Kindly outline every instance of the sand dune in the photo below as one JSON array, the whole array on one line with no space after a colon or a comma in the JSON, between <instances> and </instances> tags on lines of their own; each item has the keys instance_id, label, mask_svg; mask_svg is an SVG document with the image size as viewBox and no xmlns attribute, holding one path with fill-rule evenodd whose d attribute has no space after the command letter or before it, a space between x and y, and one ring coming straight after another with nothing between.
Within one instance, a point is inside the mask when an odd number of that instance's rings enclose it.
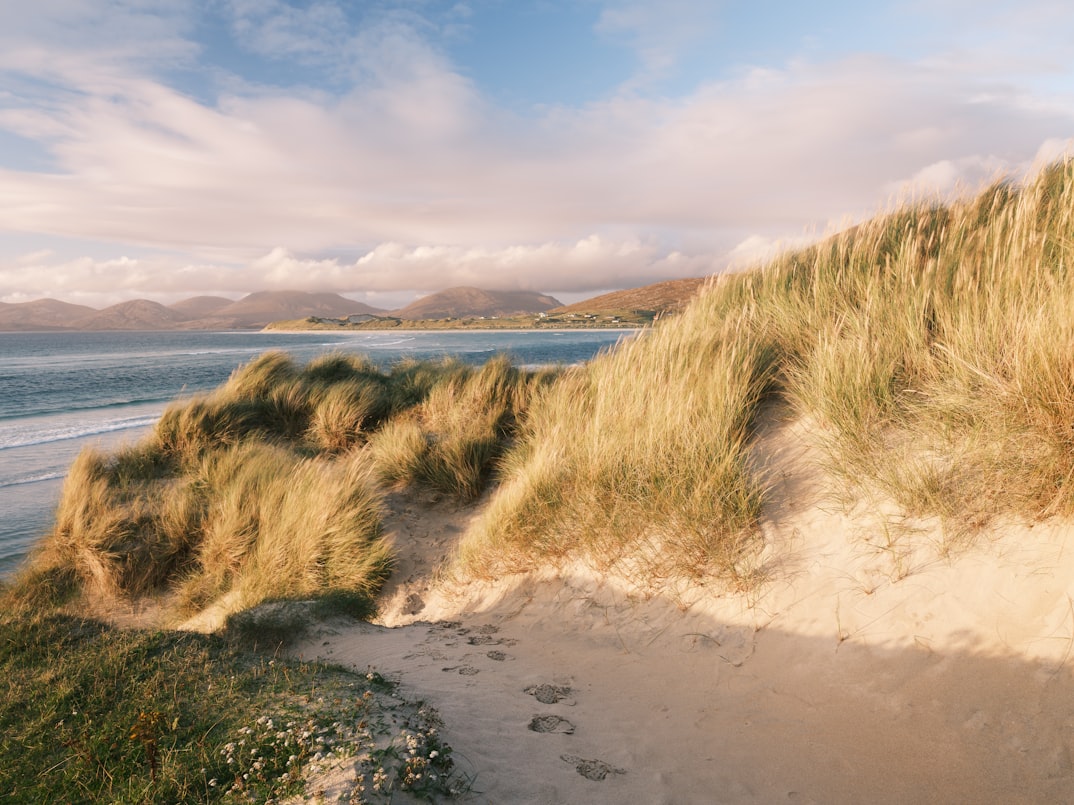
<instances>
[{"instance_id":1,"label":"sand dune","mask_svg":"<svg viewBox=\"0 0 1074 805\"><path fill-rule=\"evenodd\" d=\"M384 592L381 624L336 625L299 646L297 652L397 676L409 696L425 698L442 712L457 761L474 779L468 801L497 803L888 802L1057 802L1074 800L1072 646L1074 642L1074 558L1069 525L1007 526L958 549L945 548L934 523L903 523L897 535L881 526L881 504L859 504L848 512L827 498L828 486L806 439L807 423L771 423L756 452L777 490L766 520L765 582L745 593L714 586L642 591L578 565L456 589L435 580L437 569L477 510L395 496L388 522L401 554L399 572ZM346 776L319 782L329 794L347 790Z\"/></svg>"}]
</instances>

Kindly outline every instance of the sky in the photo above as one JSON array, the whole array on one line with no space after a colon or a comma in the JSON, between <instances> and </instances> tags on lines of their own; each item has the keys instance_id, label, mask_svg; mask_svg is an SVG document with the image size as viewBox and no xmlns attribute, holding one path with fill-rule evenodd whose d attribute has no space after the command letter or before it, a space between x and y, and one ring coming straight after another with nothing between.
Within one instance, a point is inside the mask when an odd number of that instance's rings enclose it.
<instances>
[{"instance_id":1,"label":"sky","mask_svg":"<svg viewBox=\"0 0 1074 805\"><path fill-rule=\"evenodd\" d=\"M259 290L333 291L384 308L454 285L542 291L571 302L608 290L740 268L905 202L969 193L1000 177L1018 178L1071 151L1074 121L1074 12L1065 0L899 0L810 2L759 0L174 0L0 0L0 302L48 297L99 307L135 297L170 302L206 293L234 298Z\"/></svg>"}]
</instances>

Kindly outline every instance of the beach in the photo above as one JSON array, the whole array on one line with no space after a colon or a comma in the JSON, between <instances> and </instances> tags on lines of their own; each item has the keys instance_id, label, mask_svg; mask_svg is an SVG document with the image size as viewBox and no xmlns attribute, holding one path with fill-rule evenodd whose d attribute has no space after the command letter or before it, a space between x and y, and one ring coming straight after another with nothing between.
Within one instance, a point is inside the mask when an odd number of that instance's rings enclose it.
<instances>
[{"instance_id":1,"label":"beach","mask_svg":"<svg viewBox=\"0 0 1074 805\"><path fill-rule=\"evenodd\" d=\"M775 422L761 443L759 460L779 482L763 521L771 564L757 588L744 592L686 585L654 594L576 563L461 589L436 583L437 569L478 509L429 498L394 498L388 524L401 556L399 570L382 595L378 623L328 624L294 650L297 656L371 668L398 680L408 696L430 702L445 718L444 737L473 784L464 801L536 803L843 802L1059 802L1074 796L1071 768L1071 649L1074 638L1074 561L1069 524L998 527L961 551L938 551L938 535L924 528L895 556L870 537L878 522L866 506L845 513L825 498L826 479L808 439L809 423ZM346 769L317 782L329 801L348 790Z\"/></svg>"}]
</instances>

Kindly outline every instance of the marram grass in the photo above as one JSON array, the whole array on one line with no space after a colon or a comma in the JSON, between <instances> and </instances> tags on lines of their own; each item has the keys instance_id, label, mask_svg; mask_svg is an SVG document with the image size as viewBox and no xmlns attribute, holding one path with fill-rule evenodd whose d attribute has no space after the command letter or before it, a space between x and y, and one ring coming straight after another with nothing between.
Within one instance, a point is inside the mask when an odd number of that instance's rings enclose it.
<instances>
[{"instance_id":1,"label":"marram grass","mask_svg":"<svg viewBox=\"0 0 1074 805\"><path fill-rule=\"evenodd\" d=\"M360 357L329 353L299 367L285 353L269 352L241 367L216 391L170 405L146 440L108 454L88 448L74 461L64 485L54 526L15 585L14 601L56 604L85 592L105 601L150 595L167 600L176 621L211 607L221 617L271 599L343 594L368 608L391 567L391 548L380 535L383 486L427 486L465 501L480 495L535 388L549 383L555 372L523 372L499 358L478 369L454 361L402 363L385 373Z\"/></svg>"},{"instance_id":2,"label":"marram grass","mask_svg":"<svg viewBox=\"0 0 1074 805\"><path fill-rule=\"evenodd\" d=\"M750 575L748 560L763 499L763 481L753 476L747 468L748 446L756 406L773 382L772 352L763 338L751 337L749 315L729 315L712 327L697 326L708 316L707 297L687 311L680 320L622 343L616 350L574 370L534 399L517 444L504 463L503 480L478 526L461 548L463 568L484 575L527 568L552 558L579 555L600 566L658 580L673 575L698 577L715 574Z\"/></svg>"},{"instance_id":3,"label":"marram grass","mask_svg":"<svg viewBox=\"0 0 1074 805\"><path fill-rule=\"evenodd\" d=\"M1074 513L1074 163L1053 164L1024 186L999 182L968 202L909 206L871 220L814 246L786 254L755 270L718 278L681 315L577 370L534 400L518 442L504 459L504 480L460 550L458 568L464 576L528 569L568 555L586 557L599 566L625 568L641 583L657 583L667 575L724 574L743 581L753 572L767 485L748 462L752 425L764 400L775 397L819 423L828 467L850 496L879 496L897 503L906 515L939 517L950 541L969 536L998 515L1032 519Z\"/></svg>"},{"instance_id":4,"label":"marram grass","mask_svg":"<svg viewBox=\"0 0 1074 805\"><path fill-rule=\"evenodd\" d=\"M20 585L24 600L62 599L89 588L113 597L170 589L194 609L227 600L237 605L339 587L372 596L390 565L389 550L378 537L380 490L387 486L424 486L467 502L492 489L482 515L459 546L457 575L495 575L577 557L654 586L669 578L722 576L740 585L755 580L769 482L749 460L760 410L774 400L817 423L827 468L848 494L892 501L908 516L939 517L950 540L967 537L997 517L1040 518L1074 513L1074 164L1061 161L1022 185L999 182L968 202L909 205L747 272L719 277L683 311L582 366L556 372L524 372L500 358L478 369L455 361L402 363L385 373L359 358L329 354L301 368L281 353L268 353L238 370L219 390L169 407L147 442L109 456L87 451L71 469L55 526Z\"/></svg>"}]
</instances>

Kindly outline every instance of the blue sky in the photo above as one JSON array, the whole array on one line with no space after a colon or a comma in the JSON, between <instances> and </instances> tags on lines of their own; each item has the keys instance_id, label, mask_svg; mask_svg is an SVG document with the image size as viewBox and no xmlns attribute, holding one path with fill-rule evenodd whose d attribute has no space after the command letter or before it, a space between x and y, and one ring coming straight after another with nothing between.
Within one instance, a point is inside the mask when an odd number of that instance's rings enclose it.
<instances>
[{"instance_id":1,"label":"blue sky","mask_svg":"<svg viewBox=\"0 0 1074 805\"><path fill-rule=\"evenodd\" d=\"M99 306L139 296L169 302L204 292L232 296L263 289L329 290L388 307L451 285L534 289L576 300L609 289L725 270L839 228L906 198L971 191L1000 175L1018 176L1068 151L1074 128L1074 12L1052 0L1013 3L957 0L816 3L677 0L377 0L371 3L330 0L0 0L0 301L15 302L48 296Z\"/></svg>"}]
</instances>

